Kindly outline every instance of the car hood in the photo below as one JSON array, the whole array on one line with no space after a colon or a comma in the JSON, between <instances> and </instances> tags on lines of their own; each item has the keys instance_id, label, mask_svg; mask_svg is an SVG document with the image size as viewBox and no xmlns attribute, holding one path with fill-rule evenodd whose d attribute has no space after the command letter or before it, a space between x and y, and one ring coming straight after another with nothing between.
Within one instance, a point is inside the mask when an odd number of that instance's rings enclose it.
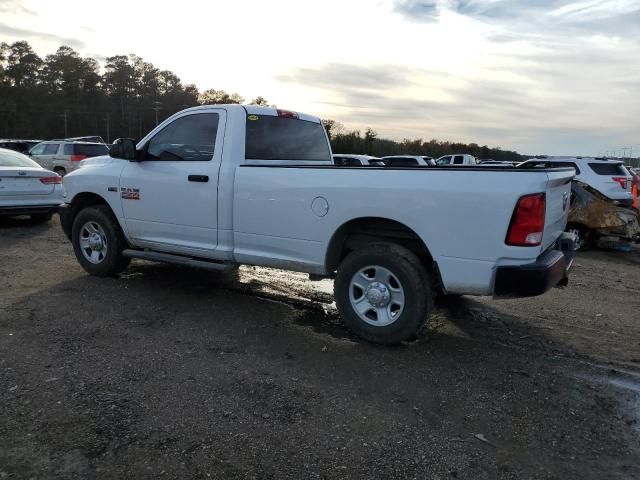
<instances>
[{"instance_id":1,"label":"car hood","mask_svg":"<svg viewBox=\"0 0 640 480\"><path fill-rule=\"evenodd\" d=\"M85 159L80 162L80 167L92 166L101 165L105 165L113 163L116 159L113 158L107 155L99 156Z\"/></svg>"}]
</instances>

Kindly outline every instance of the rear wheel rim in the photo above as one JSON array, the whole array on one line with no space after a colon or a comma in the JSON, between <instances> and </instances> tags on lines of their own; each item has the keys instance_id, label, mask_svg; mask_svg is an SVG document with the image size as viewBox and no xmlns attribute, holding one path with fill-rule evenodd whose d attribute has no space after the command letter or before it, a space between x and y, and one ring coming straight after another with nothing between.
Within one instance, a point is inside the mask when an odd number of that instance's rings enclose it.
<instances>
[{"instance_id":1,"label":"rear wheel rim","mask_svg":"<svg viewBox=\"0 0 640 480\"><path fill-rule=\"evenodd\" d=\"M349 285L349 298L351 306L358 317L367 324L378 327L384 327L395 323L403 312L405 304L405 294L404 289L399 279L390 269L377 265L370 265L359 270L352 278Z\"/></svg>"},{"instance_id":2,"label":"rear wheel rim","mask_svg":"<svg viewBox=\"0 0 640 480\"><path fill-rule=\"evenodd\" d=\"M87 261L93 264L99 264L103 262L106 257L108 246L106 235L101 225L94 221L89 221L84 224L80 230L79 241L80 250Z\"/></svg>"}]
</instances>

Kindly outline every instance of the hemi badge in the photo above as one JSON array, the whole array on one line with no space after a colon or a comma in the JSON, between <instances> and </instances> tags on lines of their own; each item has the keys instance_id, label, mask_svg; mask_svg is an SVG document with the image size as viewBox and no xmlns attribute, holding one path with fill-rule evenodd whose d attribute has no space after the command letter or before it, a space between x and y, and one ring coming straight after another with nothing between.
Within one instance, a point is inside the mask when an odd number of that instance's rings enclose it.
<instances>
[{"instance_id":1,"label":"hemi badge","mask_svg":"<svg viewBox=\"0 0 640 480\"><path fill-rule=\"evenodd\" d=\"M118 190L118 188L116 187L108 187L108 191L111 192L117 192Z\"/></svg>"}]
</instances>

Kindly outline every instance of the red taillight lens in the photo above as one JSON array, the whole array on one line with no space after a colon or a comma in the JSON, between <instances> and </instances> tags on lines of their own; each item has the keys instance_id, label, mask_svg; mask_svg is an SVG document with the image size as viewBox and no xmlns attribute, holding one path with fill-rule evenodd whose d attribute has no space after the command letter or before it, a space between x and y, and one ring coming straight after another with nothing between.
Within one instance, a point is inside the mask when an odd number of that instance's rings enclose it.
<instances>
[{"instance_id":1,"label":"red taillight lens","mask_svg":"<svg viewBox=\"0 0 640 480\"><path fill-rule=\"evenodd\" d=\"M541 244L543 235L545 220L546 198L544 193L527 195L520 198L514 210L505 243L514 246L537 246Z\"/></svg>"},{"instance_id":2,"label":"red taillight lens","mask_svg":"<svg viewBox=\"0 0 640 480\"><path fill-rule=\"evenodd\" d=\"M40 178L40 182L46 185L53 184L61 184L62 182L62 177L55 175L57 176L46 177L42 177Z\"/></svg>"},{"instance_id":3,"label":"red taillight lens","mask_svg":"<svg viewBox=\"0 0 640 480\"><path fill-rule=\"evenodd\" d=\"M71 154L70 159L72 162L78 162L87 158L89 158L85 155L72 155Z\"/></svg>"},{"instance_id":4,"label":"red taillight lens","mask_svg":"<svg viewBox=\"0 0 640 480\"><path fill-rule=\"evenodd\" d=\"M626 190L628 187L628 179L625 177L612 177L612 180L620 184L621 188Z\"/></svg>"},{"instance_id":5,"label":"red taillight lens","mask_svg":"<svg viewBox=\"0 0 640 480\"><path fill-rule=\"evenodd\" d=\"M278 116L281 117L289 118L298 119L299 117L297 113L292 111L284 110L277 109Z\"/></svg>"}]
</instances>

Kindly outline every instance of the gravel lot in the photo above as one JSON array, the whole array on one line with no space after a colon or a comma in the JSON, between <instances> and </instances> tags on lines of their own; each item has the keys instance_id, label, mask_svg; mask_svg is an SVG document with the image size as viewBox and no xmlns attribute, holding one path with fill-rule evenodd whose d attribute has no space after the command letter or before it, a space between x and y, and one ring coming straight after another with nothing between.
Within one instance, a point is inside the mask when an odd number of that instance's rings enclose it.
<instances>
[{"instance_id":1,"label":"gravel lot","mask_svg":"<svg viewBox=\"0 0 640 480\"><path fill-rule=\"evenodd\" d=\"M304 275L245 266L230 276L136 261L120 278L99 279L87 276L78 265L56 219L42 226L21 219L0 222L0 478L70 479L221 478L620 479L640 478L640 253L586 252L578 256L570 286L530 300L465 299L438 306L424 340L392 348L363 343L344 332L332 304L330 282L311 283Z\"/></svg>"}]
</instances>

